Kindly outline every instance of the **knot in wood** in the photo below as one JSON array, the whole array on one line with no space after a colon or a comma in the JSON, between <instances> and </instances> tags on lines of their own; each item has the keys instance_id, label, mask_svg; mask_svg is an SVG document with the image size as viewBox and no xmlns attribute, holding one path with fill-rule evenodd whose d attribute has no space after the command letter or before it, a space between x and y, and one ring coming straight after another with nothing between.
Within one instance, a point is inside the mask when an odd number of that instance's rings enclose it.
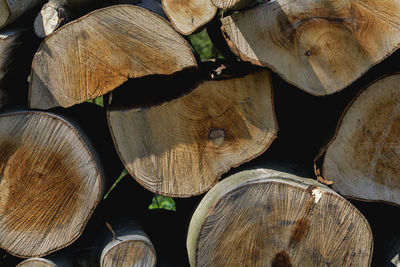
<instances>
[{"instance_id":1,"label":"knot in wood","mask_svg":"<svg viewBox=\"0 0 400 267\"><path fill-rule=\"evenodd\" d=\"M224 141L226 135L224 130L220 129L211 129L208 137L213 143L214 144L218 146L222 144Z\"/></svg>"}]
</instances>

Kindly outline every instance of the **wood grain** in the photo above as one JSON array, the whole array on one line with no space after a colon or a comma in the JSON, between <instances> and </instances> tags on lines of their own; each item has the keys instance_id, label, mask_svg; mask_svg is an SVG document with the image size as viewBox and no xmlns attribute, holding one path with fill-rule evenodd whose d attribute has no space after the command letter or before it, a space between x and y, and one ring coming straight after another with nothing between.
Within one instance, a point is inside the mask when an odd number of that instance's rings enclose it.
<instances>
[{"instance_id":1,"label":"wood grain","mask_svg":"<svg viewBox=\"0 0 400 267\"><path fill-rule=\"evenodd\" d=\"M21 257L40 257L62 248L70 244L79 237L98 202L102 194L103 178L97 163L92 153L74 127L60 117L48 113L28 111L24 112L9 113L0 115L0 233L0 247L12 254Z\"/></svg>"},{"instance_id":2,"label":"wood grain","mask_svg":"<svg viewBox=\"0 0 400 267\"><path fill-rule=\"evenodd\" d=\"M166 14L173 25L177 31L184 35L189 35L203 28L216 15L218 8L212 4L211 0L162 0L162 4Z\"/></svg>"},{"instance_id":3,"label":"wood grain","mask_svg":"<svg viewBox=\"0 0 400 267\"><path fill-rule=\"evenodd\" d=\"M346 200L330 189L314 180L301 177L268 169L257 169L238 173L223 180L210 190L204 197L194 213L190 223L187 240L188 253L191 266L337 266L369 266L371 262L373 245L372 233L367 221L361 213Z\"/></svg>"},{"instance_id":4,"label":"wood grain","mask_svg":"<svg viewBox=\"0 0 400 267\"><path fill-rule=\"evenodd\" d=\"M96 10L83 17L65 25L56 31L44 41L33 59L30 89L30 107L35 108L46 109L56 106L68 107L102 95L112 90L130 78L159 74L172 74L186 68L196 67L197 63L188 44L164 19L145 9L131 5L117 5Z\"/></svg>"},{"instance_id":5,"label":"wood grain","mask_svg":"<svg viewBox=\"0 0 400 267\"><path fill-rule=\"evenodd\" d=\"M109 126L119 155L129 173L141 184L150 190L164 195L184 197L201 194L209 189L218 179L220 175L228 171L231 167L236 166L257 156L267 149L276 136L277 126L274 113L270 75L266 69L244 77L218 81L206 81L189 94L166 104L145 109L109 110L108 114Z\"/></svg>"},{"instance_id":6,"label":"wood grain","mask_svg":"<svg viewBox=\"0 0 400 267\"><path fill-rule=\"evenodd\" d=\"M252 4L257 1L251 0L212 0L212 3L217 7L221 9L235 10L239 10L244 8Z\"/></svg>"},{"instance_id":7,"label":"wood grain","mask_svg":"<svg viewBox=\"0 0 400 267\"><path fill-rule=\"evenodd\" d=\"M235 54L241 59L258 65L270 67L289 82L314 95L327 95L341 90L357 79L371 67L384 59L399 47L400 41L400 0L330 0L312 1L300 0L296 1L288 0L278 0L257 6L251 9L226 17L222 19L223 29L228 43Z\"/></svg>"},{"instance_id":8,"label":"wood grain","mask_svg":"<svg viewBox=\"0 0 400 267\"><path fill-rule=\"evenodd\" d=\"M333 181L333 189L346 196L371 201L383 201L400 205L400 183L398 174L400 169L399 163L400 159L400 74L395 74L378 80L366 88L349 106L342 116L334 137L328 146L322 167L322 173L325 178Z\"/></svg>"}]
</instances>

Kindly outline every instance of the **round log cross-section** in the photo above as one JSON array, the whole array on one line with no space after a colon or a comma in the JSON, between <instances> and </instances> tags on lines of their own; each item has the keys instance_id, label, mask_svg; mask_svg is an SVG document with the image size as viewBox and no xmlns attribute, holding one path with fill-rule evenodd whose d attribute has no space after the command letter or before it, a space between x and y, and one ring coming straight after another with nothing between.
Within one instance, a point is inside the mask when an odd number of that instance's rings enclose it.
<instances>
[{"instance_id":1,"label":"round log cross-section","mask_svg":"<svg viewBox=\"0 0 400 267\"><path fill-rule=\"evenodd\" d=\"M335 192L315 180L302 178L289 174L266 169L258 169L238 173L221 181L207 193L198 206L191 220L187 240L187 249L191 266L286 266L369 266L371 262L373 246L372 232L366 219L353 205Z\"/></svg>"},{"instance_id":2,"label":"round log cross-section","mask_svg":"<svg viewBox=\"0 0 400 267\"><path fill-rule=\"evenodd\" d=\"M325 179L333 181L333 189L343 195L354 198L371 201L382 201L400 205L400 145L400 74L395 74L376 81L359 94L349 106L343 115L336 131L335 136L328 145L322 166L322 174Z\"/></svg>"},{"instance_id":3,"label":"round log cross-section","mask_svg":"<svg viewBox=\"0 0 400 267\"><path fill-rule=\"evenodd\" d=\"M266 150L276 136L277 128L273 106L272 91L269 71L262 70L243 77L217 81L206 81L189 94L168 103L148 108L123 110L111 109L108 114L109 126L119 155L129 173L141 184L151 191L170 196L187 197L200 194L206 191L217 182L218 178L232 167L237 166L257 156Z\"/></svg>"},{"instance_id":4,"label":"round log cross-section","mask_svg":"<svg viewBox=\"0 0 400 267\"><path fill-rule=\"evenodd\" d=\"M152 243L144 233L137 232L139 233L116 236L114 240L110 241L103 250L101 256L100 261L101 267L111 267L116 266L127 267L131 266L146 267L154 267L156 263L156 257L155 250Z\"/></svg>"},{"instance_id":5,"label":"round log cross-section","mask_svg":"<svg viewBox=\"0 0 400 267\"><path fill-rule=\"evenodd\" d=\"M168 75L189 68L197 66L195 58L189 45L183 37L173 29L167 21L152 12L140 7L129 5L116 5L94 11L61 27L48 37L44 41L33 59L30 87L29 105L33 108L47 109L57 106L68 107L102 95L114 89L130 78L135 78L150 75Z\"/></svg>"},{"instance_id":6,"label":"round log cross-section","mask_svg":"<svg viewBox=\"0 0 400 267\"><path fill-rule=\"evenodd\" d=\"M397 49L400 45L400 1L396 0L299 0L278 0L265 3L245 11L233 14L222 19L223 32L232 51L241 59L255 64L272 68L287 81L308 92L315 95L327 95L341 90L352 83L370 68L381 61Z\"/></svg>"},{"instance_id":7,"label":"round log cross-section","mask_svg":"<svg viewBox=\"0 0 400 267\"><path fill-rule=\"evenodd\" d=\"M28 111L0 115L0 233L0 247L12 254L21 257L40 257L67 246L79 237L98 202L102 193L102 176L94 156L76 129L60 117L48 113Z\"/></svg>"}]
</instances>

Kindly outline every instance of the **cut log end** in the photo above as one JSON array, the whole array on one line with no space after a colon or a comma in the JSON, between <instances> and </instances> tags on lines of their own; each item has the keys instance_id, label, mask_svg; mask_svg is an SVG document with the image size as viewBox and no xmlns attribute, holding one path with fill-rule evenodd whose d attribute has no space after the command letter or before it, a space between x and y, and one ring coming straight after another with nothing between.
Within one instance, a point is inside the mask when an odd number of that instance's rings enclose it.
<instances>
[{"instance_id":1,"label":"cut log end","mask_svg":"<svg viewBox=\"0 0 400 267\"><path fill-rule=\"evenodd\" d=\"M280 1L274 1L256 6L248 10L231 15L222 19L222 24L228 44L233 52L241 59L262 66L270 67L288 81L307 92L316 95L327 95L341 90L352 83L370 68L381 61L397 49L400 45L399 28L395 25L400 23L400 7L399 3L370 1L362 4L356 1L346 0L337 5L329 1L296 1L287 5Z\"/></svg>"},{"instance_id":2,"label":"cut log end","mask_svg":"<svg viewBox=\"0 0 400 267\"><path fill-rule=\"evenodd\" d=\"M254 0L212 0L212 3L217 7L221 9L234 10L239 10L244 8L250 5L255 2L257 2Z\"/></svg>"},{"instance_id":3,"label":"cut log end","mask_svg":"<svg viewBox=\"0 0 400 267\"><path fill-rule=\"evenodd\" d=\"M269 71L263 70L244 77L218 81L206 81L189 94L171 102L162 105L140 110L136 109L124 110L109 110L108 115L109 125L117 150L129 173L141 184L151 191L170 196L187 197L200 194L210 188L222 174L228 171L231 167L236 166L253 158L265 151L276 136L277 128L273 107L272 90Z\"/></svg>"},{"instance_id":4,"label":"cut log end","mask_svg":"<svg viewBox=\"0 0 400 267\"><path fill-rule=\"evenodd\" d=\"M102 95L114 89L130 78L161 74L166 75L197 66L196 61L189 45L164 19L145 9L131 5L118 5L97 10L62 27L44 41L33 59L30 89L30 107L46 109L56 106L68 107ZM47 107L46 99L51 102ZM46 100L40 98L44 95Z\"/></svg>"},{"instance_id":5,"label":"cut log end","mask_svg":"<svg viewBox=\"0 0 400 267\"><path fill-rule=\"evenodd\" d=\"M324 265L337 266L369 266L372 256L373 242L371 230L366 219L347 201L322 184L318 184L315 180L300 178L289 174L263 169L238 173L223 180L207 193L197 208L190 223L187 241L188 254L191 266L320 266Z\"/></svg>"},{"instance_id":6,"label":"cut log end","mask_svg":"<svg viewBox=\"0 0 400 267\"><path fill-rule=\"evenodd\" d=\"M212 20L217 12L218 8L212 4L211 0L195 0L191 1L173 0L162 0L162 2L165 12L177 31L184 35L189 35L204 28L206 24Z\"/></svg>"},{"instance_id":7,"label":"cut log end","mask_svg":"<svg viewBox=\"0 0 400 267\"><path fill-rule=\"evenodd\" d=\"M20 112L0 115L0 183L0 231L3 233L0 238L0 246L11 254L22 257L37 257L46 255L69 244L78 237L98 202L102 191L102 184L99 170L90 151L72 126L58 116L37 112Z\"/></svg>"},{"instance_id":8,"label":"cut log end","mask_svg":"<svg viewBox=\"0 0 400 267\"><path fill-rule=\"evenodd\" d=\"M398 174L400 170L398 163L400 159L400 151L399 147L400 139L400 73L377 80L355 98L343 115L342 120L337 129L336 134L327 149L322 166L323 176L329 180L333 181L333 188L344 195L359 199L390 202L400 206L400 199L399 195L400 183Z\"/></svg>"},{"instance_id":9,"label":"cut log end","mask_svg":"<svg viewBox=\"0 0 400 267\"><path fill-rule=\"evenodd\" d=\"M108 244L104 249L101 256L101 266L142 266L151 267L155 266L156 262L156 257L155 252L153 246L150 241L146 237L142 236L134 235L130 235L126 236L119 236L113 241Z\"/></svg>"},{"instance_id":10,"label":"cut log end","mask_svg":"<svg viewBox=\"0 0 400 267\"><path fill-rule=\"evenodd\" d=\"M52 3L47 3L49 4L44 5L39 13L36 17L34 23L34 29L35 33L38 37L43 38L47 36L56 30L61 24L65 23L67 19L66 15L65 8L61 6L58 6Z\"/></svg>"},{"instance_id":11,"label":"cut log end","mask_svg":"<svg viewBox=\"0 0 400 267\"><path fill-rule=\"evenodd\" d=\"M53 262L49 260L42 258L33 258L25 260L17 265L17 267L59 267L58 265Z\"/></svg>"}]
</instances>

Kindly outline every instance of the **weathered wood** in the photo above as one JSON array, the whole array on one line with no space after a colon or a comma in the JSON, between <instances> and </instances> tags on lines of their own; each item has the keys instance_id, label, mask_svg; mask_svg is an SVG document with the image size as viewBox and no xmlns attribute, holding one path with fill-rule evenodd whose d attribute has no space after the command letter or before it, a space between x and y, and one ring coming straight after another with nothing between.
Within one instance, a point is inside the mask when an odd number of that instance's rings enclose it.
<instances>
[{"instance_id":1,"label":"weathered wood","mask_svg":"<svg viewBox=\"0 0 400 267\"><path fill-rule=\"evenodd\" d=\"M17 267L72 267L76 266L71 256L70 255L66 256L61 255L57 255L55 256L51 256L43 258L30 258L23 261L18 264Z\"/></svg>"},{"instance_id":2,"label":"weathered wood","mask_svg":"<svg viewBox=\"0 0 400 267\"><path fill-rule=\"evenodd\" d=\"M13 255L21 257L41 257L60 249L70 244L79 237L101 196L103 189L103 175L96 156L91 150L85 137L68 122L56 115L42 112L27 111L10 113L0 115L0 233L0 247Z\"/></svg>"},{"instance_id":3,"label":"weathered wood","mask_svg":"<svg viewBox=\"0 0 400 267\"><path fill-rule=\"evenodd\" d=\"M15 29L11 29L0 31L0 90L0 109L9 102L9 94L7 88L5 88L4 79L10 69L11 64L14 59L14 53L16 49L20 46L20 42L19 38L26 29L16 28Z\"/></svg>"},{"instance_id":4,"label":"weathered wood","mask_svg":"<svg viewBox=\"0 0 400 267\"><path fill-rule=\"evenodd\" d=\"M121 159L129 173L141 184L151 191L164 195L186 197L197 195L208 190L217 181L220 176L231 168L251 159L265 151L276 136L277 128L273 108L272 89L269 70L261 71L239 78L217 81L207 81L200 85L192 92L174 101L146 109L111 109L108 113L109 127Z\"/></svg>"},{"instance_id":5,"label":"weathered wood","mask_svg":"<svg viewBox=\"0 0 400 267\"><path fill-rule=\"evenodd\" d=\"M104 267L121 266L134 266L153 267L156 263L156 253L152 243L145 233L137 227L132 227L132 225L118 225L115 227L108 223L109 230L113 232L108 240L109 241L103 249L100 258L100 266Z\"/></svg>"},{"instance_id":6,"label":"weathered wood","mask_svg":"<svg viewBox=\"0 0 400 267\"><path fill-rule=\"evenodd\" d=\"M383 201L400 205L398 173L400 169L398 162L400 153L398 145L400 141L400 110L399 106L400 100L400 73L379 79L370 85L358 95L343 114L334 136L327 148L322 167L322 174L325 179L333 181L333 189L348 197L371 201Z\"/></svg>"},{"instance_id":7,"label":"weathered wood","mask_svg":"<svg viewBox=\"0 0 400 267\"><path fill-rule=\"evenodd\" d=\"M184 35L189 35L204 28L208 22L210 22L216 14L218 9L210 0L162 0L162 4L165 12L171 22L177 31Z\"/></svg>"},{"instance_id":8,"label":"weathered wood","mask_svg":"<svg viewBox=\"0 0 400 267\"><path fill-rule=\"evenodd\" d=\"M94 11L60 28L45 40L36 54L33 61L30 88L30 107L35 108L46 109L56 106L68 107L102 95L110 91L130 78L133 78L157 74L172 74L186 68L197 67L196 62L189 45L164 19L145 9L131 5L117 5Z\"/></svg>"},{"instance_id":9,"label":"weathered wood","mask_svg":"<svg viewBox=\"0 0 400 267\"><path fill-rule=\"evenodd\" d=\"M372 233L367 221L361 213L351 204L332 190L312 179L301 178L293 175L268 169L257 169L238 173L225 179L219 183L207 193L197 208L190 223L187 240L188 253L191 266L369 266L371 261L373 246Z\"/></svg>"},{"instance_id":10,"label":"weathered wood","mask_svg":"<svg viewBox=\"0 0 400 267\"><path fill-rule=\"evenodd\" d=\"M256 0L212 0L212 3L216 6L221 9L235 10L239 10L244 8L256 2Z\"/></svg>"},{"instance_id":11,"label":"weathered wood","mask_svg":"<svg viewBox=\"0 0 400 267\"><path fill-rule=\"evenodd\" d=\"M20 17L25 13L30 10L44 3L44 0L28 0L24 1L18 0L0 0L0 29L13 22Z\"/></svg>"},{"instance_id":12,"label":"weathered wood","mask_svg":"<svg viewBox=\"0 0 400 267\"><path fill-rule=\"evenodd\" d=\"M371 67L384 59L400 46L400 1L385 0L377 1L336 0L308 1L277 0L262 4L248 10L223 18L222 23L226 39L232 50L240 59L262 66L270 67L289 82L314 95L324 95L333 93L341 90L357 79Z\"/></svg>"},{"instance_id":13,"label":"weathered wood","mask_svg":"<svg viewBox=\"0 0 400 267\"><path fill-rule=\"evenodd\" d=\"M37 15L34 21L34 29L35 33L38 37L43 38L54 32L58 28L76 18L86 13L91 9L95 9L96 7L100 7L99 1L91 0L49 0L41 9Z\"/></svg>"}]
</instances>

